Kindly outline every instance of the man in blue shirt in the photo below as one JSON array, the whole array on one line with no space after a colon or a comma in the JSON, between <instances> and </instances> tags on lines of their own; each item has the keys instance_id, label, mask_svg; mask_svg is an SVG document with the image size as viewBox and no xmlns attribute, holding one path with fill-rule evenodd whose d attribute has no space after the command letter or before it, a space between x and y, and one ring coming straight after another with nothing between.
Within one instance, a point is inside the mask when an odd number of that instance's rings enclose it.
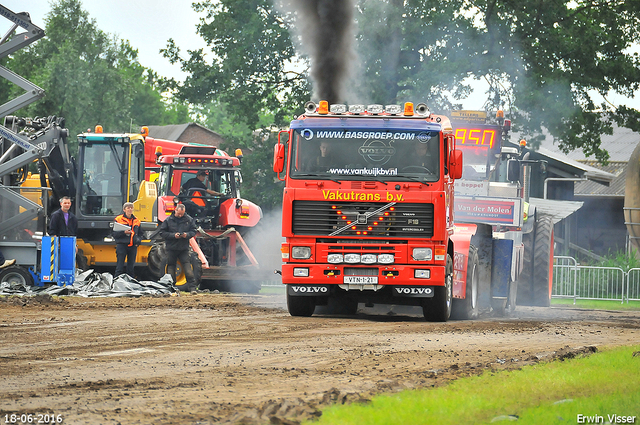
<instances>
[{"instance_id":1,"label":"man in blue shirt","mask_svg":"<svg viewBox=\"0 0 640 425\"><path fill-rule=\"evenodd\" d=\"M60 199L61 208L52 214L49 225L49 236L76 236L78 224L77 217L70 211L71 203L71 199L67 196L65 196Z\"/></svg>"}]
</instances>

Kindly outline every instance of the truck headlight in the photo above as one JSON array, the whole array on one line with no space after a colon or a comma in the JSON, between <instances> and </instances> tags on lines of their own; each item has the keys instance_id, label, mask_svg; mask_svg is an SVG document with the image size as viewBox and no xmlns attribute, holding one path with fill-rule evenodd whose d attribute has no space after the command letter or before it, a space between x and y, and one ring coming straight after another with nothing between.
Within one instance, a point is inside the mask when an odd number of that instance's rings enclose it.
<instances>
[{"instance_id":1,"label":"truck headlight","mask_svg":"<svg viewBox=\"0 0 640 425\"><path fill-rule=\"evenodd\" d=\"M417 261L428 261L432 260L432 249L430 248L413 248L412 258Z\"/></svg>"},{"instance_id":2,"label":"truck headlight","mask_svg":"<svg viewBox=\"0 0 640 425\"><path fill-rule=\"evenodd\" d=\"M361 255L359 254L354 253L344 254L344 262L353 264L354 263L359 263L361 259Z\"/></svg>"},{"instance_id":3,"label":"truck headlight","mask_svg":"<svg viewBox=\"0 0 640 425\"><path fill-rule=\"evenodd\" d=\"M309 247L292 247L291 250L291 257L294 259L309 259L311 256L311 248Z\"/></svg>"},{"instance_id":4,"label":"truck headlight","mask_svg":"<svg viewBox=\"0 0 640 425\"><path fill-rule=\"evenodd\" d=\"M392 254L382 254L378 255L378 262L382 264L392 264L394 261L394 255Z\"/></svg>"},{"instance_id":5,"label":"truck headlight","mask_svg":"<svg viewBox=\"0 0 640 425\"><path fill-rule=\"evenodd\" d=\"M343 262L343 258L344 259L342 254L328 254L327 259L328 263L334 264L338 264Z\"/></svg>"},{"instance_id":6,"label":"truck headlight","mask_svg":"<svg viewBox=\"0 0 640 425\"><path fill-rule=\"evenodd\" d=\"M377 259L377 256L374 254L363 254L361 257L361 262L364 264L372 264L376 263Z\"/></svg>"},{"instance_id":7,"label":"truck headlight","mask_svg":"<svg viewBox=\"0 0 640 425\"><path fill-rule=\"evenodd\" d=\"M309 275L309 269L305 267L306 268L294 268L293 271L293 276L296 277L308 277Z\"/></svg>"}]
</instances>

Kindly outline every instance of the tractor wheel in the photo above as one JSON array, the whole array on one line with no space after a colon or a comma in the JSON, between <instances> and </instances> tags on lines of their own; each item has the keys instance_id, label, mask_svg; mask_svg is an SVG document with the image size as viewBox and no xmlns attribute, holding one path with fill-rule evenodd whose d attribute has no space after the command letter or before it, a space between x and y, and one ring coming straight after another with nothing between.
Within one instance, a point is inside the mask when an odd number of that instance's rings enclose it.
<instances>
[{"instance_id":1,"label":"tractor wheel","mask_svg":"<svg viewBox=\"0 0 640 425\"><path fill-rule=\"evenodd\" d=\"M549 306L551 293L553 269L553 247L554 243L553 222L550 217L540 216L536 222L534 228L530 233L523 235L524 250L523 269L518 280L517 295L517 304L521 305L538 306Z\"/></svg>"},{"instance_id":2,"label":"tractor wheel","mask_svg":"<svg viewBox=\"0 0 640 425\"><path fill-rule=\"evenodd\" d=\"M433 298L424 299L422 304L424 317L429 321L445 322L451 317L452 303L453 269L453 262L451 256L447 253L446 266L446 270L444 286L434 288L434 294Z\"/></svg>"},{"instance_id":3,"label":"tractor wheel","mask_svg":"<svg viewBox=\"0 0 640 425\"><path fill-rule=\"evenodd\" d=\"M83 250L79 248L76 254L76 268L79 270L84 271L88 270L88 259L84 254Z\"/></svg>"},{"instance_id":4,"label":"tractor wheel","mask_svg":"<svg viewBox=\"0 0 640 425\"><path fill-rule=\"evenodd\" d=\"M150 276L152 280L157 280L164 276L166 268L166 256L165 247L164 243L158 243L153 245L148 254L148 271Z\"/></svg>"},{"instance_id":5,"label":"tractor wheel","mask_svg":"<svg viewBox=\"0 0 640 425\"><path fill-rule=\"evenodd\" d=\"M532 295L532 304L535 306L541 306L548 307L550 303L553 280L554 230L554 225L551 217L542 217L536 224L536 234L534 248L534 266Z\"/></svg>"},{"instance_id":6,"label":"tractor wheel","mask_svg":"<svg viewBox=\"0 0 640 425\"><path fill-rule=\"evenodd\" d=\"M478 316L478 299L479 277L479 261L476 247L470 244L467 266L466 289L465 299L453 299L451 318L462 320L476 319Z\"/></svg>"},{"instance_id":7,"label":"tractor wheel","mask_svg":"<svg viewBox=\"0 0 640 425\"><path fill-rule=\"evenodd\" d=\"M191 263L193 270L196 288L200 285L202 278L203 271L202 267L202 263L199 258L197 254L198 253L192 252L190 254Z\"/></svg>"},{"instance_id":8,"label":"tractor wheel","mask_svg":"<svg viewBox=\"0 0 640 425\"><path fill-rule=\"evenodd\" d=\"M530 232L523 235L524 252L523 255L523 269L518 279L517 292L517 305L532 305L532 291L531 289L533 273L533 257L535 237L535 226Z\"/></svg>"},{"instance_id":9,"label":"tractor wheel","mask_svg":"<svg viewBox=\"0 0 640 425\"><path fill-rule=\"evenodd\" d=\"M25 287L29 287L34 285L33 279L31 275L25 268L18 266L13 265L5 268L0 271L0 283L6 283L12 286L16 286L21 285Z\"/></svg>"},{"instance_id":10,"label":"tractor wheel","mask_svg":"<svg viewBox=\"0 0 640 425\"><path fill-rule=\"evenodd\" d=\"M288 310L291 316L306 317L310 317L314 313L315 307L315 298L307 296L290 296L287 290L287 304Z\"/></svg>"}]
</instances>

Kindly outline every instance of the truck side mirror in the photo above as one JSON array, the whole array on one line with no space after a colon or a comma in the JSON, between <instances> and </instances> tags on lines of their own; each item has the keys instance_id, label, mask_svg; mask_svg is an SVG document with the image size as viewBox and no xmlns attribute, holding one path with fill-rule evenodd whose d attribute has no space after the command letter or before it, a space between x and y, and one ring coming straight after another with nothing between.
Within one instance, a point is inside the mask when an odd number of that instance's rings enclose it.
<instances>
[{"instance_id":1,"label":"truck side mirror","mask_svg":"<svg viewBox=\"0 0 640 425\"><path fill-rule=\"evenodd\" d=\"M454 149L452 153L449 158L449 174L452 179L460 179L462 176L463 164L462 155L462 151L458 149Z\"/></svg>"},{"instance_id":2,"label":"truck side mirror","mask_svg":"<svg viewBox=\"0 0 640 425\"><path fill-rule=\"evenodd\" d=\"M285 144L277 143L274 147L273 171L278 174L282 172L284 168L285 148Z\"/></svg>"},{"instance_id":3,"label":"truck side mirror","mask_svg":"<svg viewBox=\"0 0 640 425\"><path fill-rule=\"evenodd\" d=\"M507 180L513 182L515 181L519 181L520 177L520 163L518 160L514 159L511 159L507 160Z\"/></svg>"}]
</instances>

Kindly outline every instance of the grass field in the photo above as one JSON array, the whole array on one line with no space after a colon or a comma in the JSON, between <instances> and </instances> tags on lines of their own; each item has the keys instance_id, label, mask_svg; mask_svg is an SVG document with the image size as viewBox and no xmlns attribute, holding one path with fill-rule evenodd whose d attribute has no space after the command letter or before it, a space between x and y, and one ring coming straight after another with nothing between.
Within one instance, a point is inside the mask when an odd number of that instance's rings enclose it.
<instances>
[{"instance_id":1,"label":"grass field","mask_svg":"<svg viewBox=\"0 0 640 425\"><path fill-rule=\"evenodd\" d=\"M603 310L631 310L640 311L640 301L633 301L621 303L620 301L600 300L589 300L577 299L575 306L572 298L562 299L557 299L555 298L551 300L551 306L564 306L572 308L598 309Z\"/></svg>"},{"instance_id":2,"label":"grass field","mask_svg":"<svg viewBox=\"0 0 640 425\"><path fill-rule=\"evenodd\" d=\"M542 363L515 371L495 372L486 372L481 376L459 379L446 386L428 390L416 390L374 397L370 403L331 407L325 410L319 420L305 424L375 425L392 424L478 424L517 420L517 424L640 423L640 355L633 355L640 350L640 346L608 350L585 357L558 362Z\"/></svg>"}]
</instances>

